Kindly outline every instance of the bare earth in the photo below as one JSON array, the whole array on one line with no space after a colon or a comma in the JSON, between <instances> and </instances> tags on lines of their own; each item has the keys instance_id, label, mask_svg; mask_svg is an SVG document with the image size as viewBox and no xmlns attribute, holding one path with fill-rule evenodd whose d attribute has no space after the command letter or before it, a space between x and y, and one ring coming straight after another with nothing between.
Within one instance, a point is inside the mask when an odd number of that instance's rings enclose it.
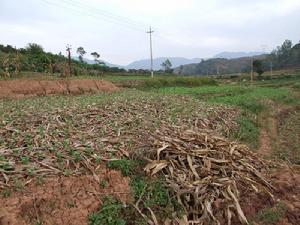
<instances>
[{"instance_id":1,"label":"bare earth","mask_svg":"<svg viewBox=\"0 0 300 225\"><path fill-rule=\"evenodd\" d=\"M34 223L38 225L38 221L43 221L43 224L50 225L56 224L73 225L80 225L88 223L87 219L90 214L98 210L101 205L101 199L106 195L112 195L124 202L131 202L131 192L129 184L129 178L123 177L119 171L108 170L104 167L99 170L99 174L94 176L87 175L81 176L47 178L44 183L39 185L34 182L30 183L24 191L18 192L7 198L0 198L0 225L29 225ZM98 178L103 185L99 185Z\"/></svg>"},{"instance_id":2,"label":"bare earth","mask_svg":"<svg viewBox=\"0 0 300 225\"><path fill-rule=\"evenodd\" d=\"M70 95L68 94L76 95L88 93L111 92L119 90L115 85L108 81L100 80L93 80L83 79L81 80L40 80L18 80L0 81L0 98L17 98L38 96L59 95Z\"/></svg>"}]
</instances>

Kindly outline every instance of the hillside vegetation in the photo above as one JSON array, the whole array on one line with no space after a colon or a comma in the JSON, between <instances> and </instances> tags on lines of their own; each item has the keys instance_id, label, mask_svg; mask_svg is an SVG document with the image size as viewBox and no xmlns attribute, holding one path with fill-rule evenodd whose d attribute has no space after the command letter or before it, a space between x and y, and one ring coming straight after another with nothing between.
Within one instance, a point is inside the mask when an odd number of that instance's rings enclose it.
<instances>
[{"instance_id":1,"label":"hillside vegetation","mask_svg":"<svg viewBox=\"0 0 300 225\"><path fill-rule=\"evenodd\" d=\"M184 65L177 68L173 71L177 74L188 75L219 75L224 74L243 73L251 71L251 63L258 60L262 71L268 71L272 68L274 70L292 68L300 68L300 43L293 45L291 41L287 40L280 46L279 46L269 54L260 55L252 57L244 57L233 59L215 58L206 60L202 60L200 63Z\"/></svg>"},{"instance_id":2,"label":"hillside vegetation","mask_svg":"<svg viewBox=\"0 0 300 225\"><path fill-rule=\"evenodd\" d=\"M19 74L21 72L36 72L54 74L59 74L62 76L66 76L68 72L68 58L61 54L54 54L50 52L45 52L42 46L34 43L30 43L24 48L14 48L10 45L5 46L0 44L0 75L8 77L15 74ZM80 61L71 58L71 75L100 75L106 72L123 72L126 70L113 67L109 67L102 63L98 63L99 61L95 60L95 64L92 65L88 64L82 60Z\"/></svg>"}]
</instances>

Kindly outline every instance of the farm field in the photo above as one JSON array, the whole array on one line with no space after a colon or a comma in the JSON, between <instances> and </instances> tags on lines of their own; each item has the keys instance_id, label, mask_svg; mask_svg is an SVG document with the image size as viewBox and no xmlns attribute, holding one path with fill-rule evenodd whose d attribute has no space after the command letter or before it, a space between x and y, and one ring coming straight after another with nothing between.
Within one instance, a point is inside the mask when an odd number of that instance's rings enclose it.
<instances>
[{"instance_id":1,"label":"farm field","mask_svg":"<svg viewBox=\"0 0 300 225\"><path fill-rule=\"evenodd\" d=\"M0 193L0 224L107 224L112 225L135 224L190 224L194 223L211 224L225 224L229 221L233 224L300 224L300 204L300 100L299 79L283 81L255 81L254 85L231 84L206 78L152 78L146 77L106 76L103 81L84 81L89 84L104 82L110 89L97 88L97 91L82 91L80 79L76 80L73 92L62 93L58 92L50 96L45 91L34 96L21 93L23 98L11 99L6 96L0 100Z\"/></svg>"}]
</instances>

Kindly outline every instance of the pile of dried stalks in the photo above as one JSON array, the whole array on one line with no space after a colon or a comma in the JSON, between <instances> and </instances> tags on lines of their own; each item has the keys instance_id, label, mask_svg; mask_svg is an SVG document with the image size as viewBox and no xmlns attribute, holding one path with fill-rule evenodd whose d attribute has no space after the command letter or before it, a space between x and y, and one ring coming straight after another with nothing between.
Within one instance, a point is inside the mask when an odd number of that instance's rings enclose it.
<instances>
[{"instance_id":1,"label":"pile of dried stalks","mask_svg":"<svg viewBox=\"0 0 300 225\"><path fill-rule=\"evenodd\" d=\"M169 186L173 189L177 196L177 200L182 206L185 212L185 222L180 222L180 224L232 224L232 219L238 217L240 222L244 224L248 223L239 202L245 191L266 192L272 195L269 191L273 188L261 174L261 172L268 168L264 161L257 155L249 150L246 146L231 142L225 139L206 132L187 130L183 132L178 129L176 132L175 128L158 132L155 136L156 141L155 144L157 151L150 156L153 161L146 166L145 170L152 175L159 173L163 174ZM173 224L179 224L174 221Z\"/></svg>"}]
</instances>

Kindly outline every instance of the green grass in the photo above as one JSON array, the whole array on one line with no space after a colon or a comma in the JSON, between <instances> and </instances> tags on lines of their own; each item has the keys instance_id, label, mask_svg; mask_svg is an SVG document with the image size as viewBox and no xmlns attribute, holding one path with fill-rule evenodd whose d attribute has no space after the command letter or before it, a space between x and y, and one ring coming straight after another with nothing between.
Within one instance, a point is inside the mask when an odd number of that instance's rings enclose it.
<instances>
[{"instance_id":1,"label":"green grass","mask_svg":"<svg viewBox=\"0 0 300 225\"><path fill-rule=\"evenodd\" d=\"M294 96L291 90L287 88L253 87L247 87L232 85L222 85L218 86L209 86L188 88L186 87L167 87L155 90L159 93L178 95L188 95L212 104L222 104L240 108L241 110L241 115L237 121L239 128L232 133L231 137L248 144L255 149L258 145L259 139L259 126L257 118L260 113L270 110L270 105L268 102L272 101L281 104L296 105L300 105L300 100Z\"/></svg>"},{"instance_id":2,"label":"green grass","mask_svg":"<svg viewBox=\"0 0 300 225\"><path fill-rule=\"evenodd\" d=\"M284 204L283 203L279 203L274 206L274 207L267 209L262 210L259 214L258 216L258 220L262 222L266 225L272 225L277 224L280 218L284 217L286 212L286 208Z\"/></svg>"},{"instance_id":3,"label":"green grass","mask_svg":"<svg viewBox=\"0 0 300 225\"><path fill-rule=\"evenodd\" d=\"M210 87L208 86L204 87L188 88L182 87L162 88L156 91L160 93L177 94L188 94L208 102L215 103L224 104L228 105L241 107L243 109L256 113L262 112L264 105L263 100L272 100L280 102L292 102L296 100L292 98L291 92L288 89L284 88L277 89L273 88L255 87L244 87L229 85L223 85L221 86L214 86Z\"/></svg>"},{"instance_id":4,"label":"green grass","mask_svg":"<svg viewBox=\"0 0 300 225\"><path fill-rule=\"evenodd\" d=\"M148 89L168 87L189 87L210 86L216 86L217 84L216 80L206 77L175 77L171 76L173 77L157 77L150 79L144 81L140 86L143 89Z\"/></svg>"},{"instance_id":5,"label":"green grass","mask_svg":"<svg viewBox=\"0 0 300 225\"><path fill-rule=\"evenodd\" d=\"M292 88L296 90L300 91L300 80L299 82L293 83Z\"/></svg>"},{"instance_id":6,"label":"green grass","mask_svg":"<svg viewBox=\"0 0 300 225\"><path fill-rule=\"evenodd\" d=\"M151 76L149 75L104 75L102 78L102 79L114 82L131 81L142 81L151 79Z\"/></svg>"},{"instance_id":7,"label":"green grass","mask_svg":"<svg viewBox=\"0 0 300 225\"><path fill-rule=\"evenodd\" d=\"M299 137L300 131L300 112L298 107L298 111L291 111L287 114L282 117L278 128L278 140L277 140L273 143L275 156L281 159L286 160L294 164L300 165L300 135Z\"/></svg>"},{"instance_id":8,"label":"green grass","mask_svg":"<svg viewBox=\"0 0 300 225\"><path fill-rule=\"evenodd\" d=\"M242 142L247 143L252 147L255 148L257 148L259 143L259 128L256 122L248 116L244 115L241 115L237 120L238 126L237 130L232 132L232 138L233 138Z\"/></svg>"}]
</instances>

